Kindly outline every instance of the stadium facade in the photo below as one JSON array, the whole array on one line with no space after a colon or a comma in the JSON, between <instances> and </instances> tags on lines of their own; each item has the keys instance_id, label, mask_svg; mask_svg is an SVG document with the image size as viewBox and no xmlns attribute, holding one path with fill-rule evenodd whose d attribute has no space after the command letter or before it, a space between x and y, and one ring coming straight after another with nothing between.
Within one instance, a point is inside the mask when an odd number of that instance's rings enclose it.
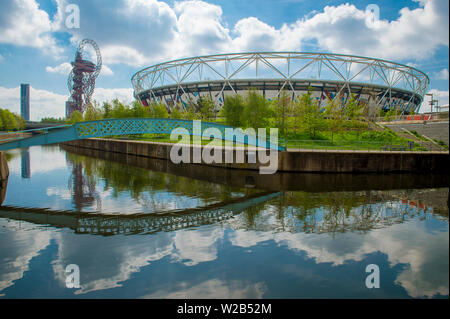
<instances>
[{"instance_id":1,"label":"stadium facade","mask_svg":"<svg viewBox=\"0 0 450 319\"><path fill-rule=\"evenodd\" d=\"M243 94L251 88L256 89L269 100L277 97L283 89L288 91L294 101L311 87L314 98L321 107L325 106L327 99L335 99L344 105L352 93L359 102L366 103L373 112L382 108L386 110L394 108L405 114L418 110L429 85L429 79L426 74L413 67L380 59L348 55L320 53L286 52L250 52L201 56L176 60L155 65L137 72L131 79L135 98L148 106L151 102L164 103L170 111L173 107L186 108L189 100L196 101L200 96L209 95L215 103L217 110L222 106L226 97L235 94Z\"/></svg>"}]
</instances>

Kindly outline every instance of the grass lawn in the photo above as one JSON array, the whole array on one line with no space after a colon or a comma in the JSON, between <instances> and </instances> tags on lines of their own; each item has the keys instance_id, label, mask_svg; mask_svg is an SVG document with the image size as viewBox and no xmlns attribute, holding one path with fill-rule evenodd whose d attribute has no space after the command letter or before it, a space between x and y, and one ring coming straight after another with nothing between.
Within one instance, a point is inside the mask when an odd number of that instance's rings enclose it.
<instances>
[{"instance_id":1,"label":"grass lawn","mask_svg":"<svg viewBox=\"0 0 450 319\"><path fill-rule=\"evenodd\" d=\"M413 142L413 146L411 150L418 151L426 151L423 147L409 139L398 136L395 132L388 130L382 132L367 130L358 133L354 131L344 131L333 134L332 140L332 133L328 131L322 131L318 133L312 138L308 132L302 131L296 133L292 132L288 132L286 140L279 138L280 144L289 148L306 149L325 149L348 150L409 150L408 142ZM170 139L170 134L142 134L138 135L123 136L118 138L126 139L170 143L177 143L178 141ZM222 140L214 140L211 145L224 145ZM211 144L211 140L202 140L201 145ZM191 135L190 140L193 144L193 138ZM243 146L241 143L236 146Z\"/></svg>"}]
</instances>

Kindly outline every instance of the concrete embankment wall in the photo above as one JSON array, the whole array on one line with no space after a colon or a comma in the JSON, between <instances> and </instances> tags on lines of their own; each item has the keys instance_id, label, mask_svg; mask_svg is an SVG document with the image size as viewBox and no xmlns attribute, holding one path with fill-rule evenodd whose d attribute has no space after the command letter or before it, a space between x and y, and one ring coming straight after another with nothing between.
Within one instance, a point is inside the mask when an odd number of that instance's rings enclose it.
<instances>
[{"instance_id":1,"label":"concrete embankment wall","mask_svg":"<svg viewBox=\"0 0 450 319\"><path fill-rule=\"evenodd\" d=\"M1 151L0 152L0 205L2 204L4 200L6 195L7 183L9 175L9 169L5 152Z\"/></svg>"},{"instance_id":2,"label":"concrete embankment wall","mask_svg":"<svg viewBox=\"0 0 450 319\"><path fill-rule=\"evenodd\" d=\"M5 153L6 152L0 151L0 181L2 181L8 179L9 175L9 170Z\"/></svg>"},{"instance_id":3,"label":"concrete embankment wall","mask_svg":"<svg viewBox=\"0 0 450 319\"><path fill-rule=\"evenodd\" d=\"M279 172L308 172L351 173L387 173L392 172L449 173L449 153L432 152L428 153L408 152L387 152L319 151L290 151L288 152L279 152L277 167ZM170 150L174 144L126 140L102 139L86 139L64 143L71 146L111 152L163 159L170 159ZM246 154L244 163L224 163L202 164L226 168L258 170L260 166L267 166L267 164L255 163L248 163ZM194 151L190 151L191 163L193 158ZM198 146L191 146L191 150L195 148L205 148ZM236 149L232 154L236 159ZM222 149L222 158L224 158L224 151Z\"/></svg>"}]
</instances>

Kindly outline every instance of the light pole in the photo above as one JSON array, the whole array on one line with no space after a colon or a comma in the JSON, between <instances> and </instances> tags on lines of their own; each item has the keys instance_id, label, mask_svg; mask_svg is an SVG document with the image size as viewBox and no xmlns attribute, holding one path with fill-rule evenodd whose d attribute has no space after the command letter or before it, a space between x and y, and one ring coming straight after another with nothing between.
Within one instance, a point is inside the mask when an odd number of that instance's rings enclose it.
<instances>
[{"instance_id":1,"label":"light pole","mask_svg":"<svg viewBox=\"0 0 450 319\"><path fill-rule=\"evenodd\" d=\"M433 93L429 93L425 95L427 96L431 96L431 99L429 103L431 106L431 114L433 110L433 104L435 100L433 100Z\"/></svg>"},{"instance_id":2,"label":"light pole","mask_svg":"<svg viewBox=\"0 0 450 319\"><path fill-rule=\"evenodd\" d=\"M438 111L439 113L439 102L440 101L436 100L431 101L433 102L433 106L435 102L436 104L436 108L435 108L437 113Z\"/></svg>"}]
</instances>

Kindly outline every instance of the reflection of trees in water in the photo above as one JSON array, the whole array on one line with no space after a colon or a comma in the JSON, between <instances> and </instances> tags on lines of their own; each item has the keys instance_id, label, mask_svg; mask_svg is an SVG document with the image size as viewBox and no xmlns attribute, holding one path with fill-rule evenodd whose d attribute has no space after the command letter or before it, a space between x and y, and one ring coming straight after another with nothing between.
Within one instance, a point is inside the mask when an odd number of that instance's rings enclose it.
<instances>
[{"instance_id":1,"label":"reflection of trees in water","mask_svg":"<svg viewBox=\"0 0 450 319\"><path fill-rule=\"evenodd\" d=\"M418 209L410 208L406 205L401 205L401 200L406 194L414 198L417 191L394 190L396 191L368 191L313 193L305 192L288 192L267 204L259 204L247 209L240 215L247 228L283 231L326 232L364 231L398 222L402 222L416 214L420 214L419 218L424 218L425 211ZM73 163L80 163L84 169L86 181L77 183L88 188L83 192L79 189L78 193L87 195L82 198L87 202L92 199L90 195L94 193L96 181L103 180L105 191L110 191L114 197L118 197L120 193L126 192L147 211L162 211L192 207L192 199L201 199L201 205L208 205L219 201L224 202L233 198L258 192L256 189L242 189L188 178L108 161L67 153L68 159ZM431 213L436 214L432 209Z\"/></svg>"},{"instance_id":2,"label":"reflection of trees in water","mask_svg":"<svg viewBox=\"0 0 450 319\"><path fill-rule=\"evenodd\" d=\"M233 187L201 181L127 165L83 156L71 153L66 153L69 161L73 163L80 163L84 169L84 175L87 181L93 181L93 184L85 183L87 185L94 185L101 180L104 184L104 191L110 191L113 197L117 198L121 193L126 192L138 203L145 209L149 211L162 211L171 209L184 208L192 206L192 198L196 198L202 201L201 205L206 205L220 201L224 202L233 198L254 193L256 190L235 188ZM169 198L169 193L176 195ZM84 184L80 179L79 184Z\"/></svg>"},{"instance_id":3,"label":"reflection of trees in water","mask_svg":"<svg viewBox=\"0 0 450 319\"><path fill-rule=\"evenodd\" d=\"M349 231L364 232L377 228L381 228L398 223L402 223L412 218L423 219L429 214L436 215L431 208L421 209L407 205L393 195L392 191L387 192L377 191L362 191L358 192L338 192L322 193L288 192L274 200L248 209L242 214L240 226L246 229L266 230L299 232L314 233L336 233Z\"/></svg>"},{"instance_id":4,"label":"reflection of trees in water","mask_svg":"<svg viewBox=\"0 0 450 319\"><path fill-rule=\"evenodd\" d=\"M392 202L383 196L383 193L367 191L365 192L346 192L332 193L310 194L299 192L289 194L293 208L291 216L295 216L300 222L300 226L304 232L327 233L333 233L351 231L367 232L372 229L387 226L396 223L400 223L413 216L411 214L425 214L425 211L421 211L414 212L406 206L397 201Z\"/></svg>"}]
</instances>

